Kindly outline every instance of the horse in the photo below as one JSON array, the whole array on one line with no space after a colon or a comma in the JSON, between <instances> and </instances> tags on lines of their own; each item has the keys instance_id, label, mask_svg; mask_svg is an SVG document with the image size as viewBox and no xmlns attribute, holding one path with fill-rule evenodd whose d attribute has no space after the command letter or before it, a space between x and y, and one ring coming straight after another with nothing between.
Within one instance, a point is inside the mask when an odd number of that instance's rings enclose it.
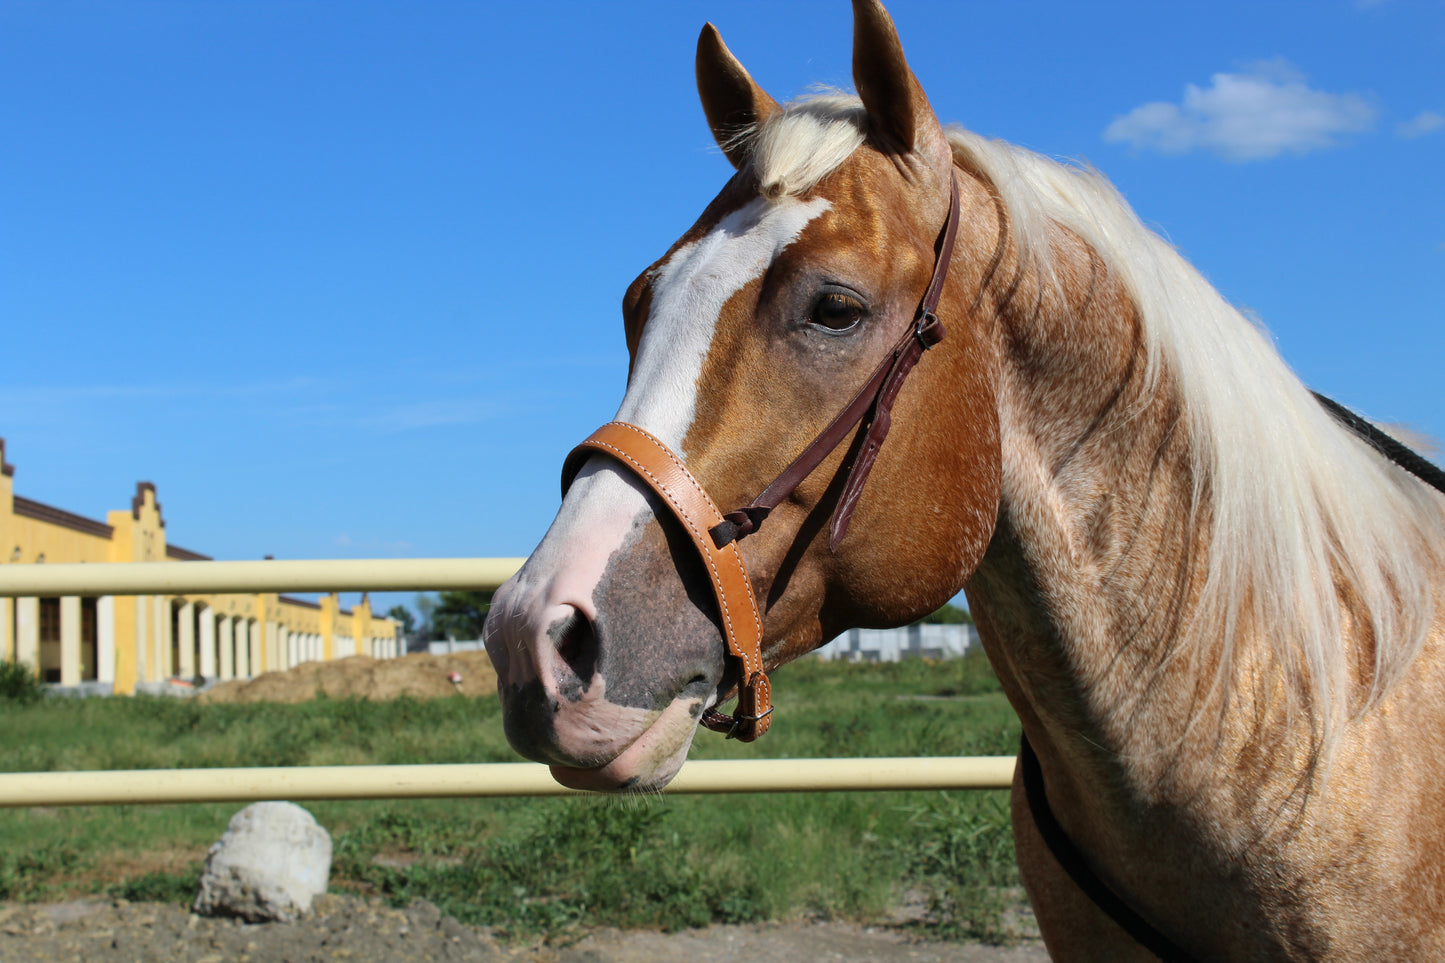
<instances>
[{"instance_id":1,"label":"horse","mask_svg":"<svg viewBox=\"0 0 1445 963\"><path fill-rule=\"evenodd\" d=\"M496 593L486 630L510 742L571 788L654 792L677 773L700 724L751 740L774 724L767 674L849 627L903 625L964 591L985 649L1027 739L1010 797L1019 868L1048 950L1057 961L1445 959L1445 730L1436 694L1442 690L1442 500L1312 397L1262 334L1138 218L1100 174L940 123L878 0L854 0L853 95L823 92L780 105L757 85L708 24L697 43L697 87L714 138L736 172L687 233L627 288L622 311L631 367L616 420L568 457L560 511L524 567ZM1100 888L1161 939L1144 937L1088 887ZM729 719L717 708L736 693L740 707Z\"/></svg>"}]
</instances>

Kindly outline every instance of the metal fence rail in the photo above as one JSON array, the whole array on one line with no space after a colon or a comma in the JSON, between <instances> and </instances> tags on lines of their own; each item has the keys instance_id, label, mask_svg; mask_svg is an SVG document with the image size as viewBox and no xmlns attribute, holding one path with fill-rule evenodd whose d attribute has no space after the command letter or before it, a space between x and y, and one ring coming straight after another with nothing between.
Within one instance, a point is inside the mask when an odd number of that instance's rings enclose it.
<instances>
[{"instance_id":1,"label":"metal fence rail","mask_svg":"<svg viewBox=\"0 0 1445 963\"><path fill-rule=\"evenodd\" d=\"M494 590L521 566L523 558L455 558L445 559L295 560L29 564L0 564L0 597L183 594L439 590Z\"/></svg>"},{"instance_id":2,"label":"metal fence rail","mask_svg":"<svg viewBox=\"0 0 1445 963\"><path fill-rule=\"evenodd\" d=\"M148 804L200 802L246 802L277 799L306 800L583 795L555 784L546 767L531 762L476 765L409 765L21 773L0 775L0 807ZM688 762L665 792L688 794L841 791L882 791L1007 788L1012 780L1014 756L990 757L717 760Z\"/></svg>"}]
</instances>

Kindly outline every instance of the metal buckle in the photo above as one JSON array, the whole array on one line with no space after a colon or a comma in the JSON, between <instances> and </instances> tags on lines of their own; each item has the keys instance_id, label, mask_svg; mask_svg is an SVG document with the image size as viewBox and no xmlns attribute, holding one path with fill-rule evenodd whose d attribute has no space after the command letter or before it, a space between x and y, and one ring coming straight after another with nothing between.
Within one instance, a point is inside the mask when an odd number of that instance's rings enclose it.
<instances>
[{"instance_id":1,"label":"metal buckle","mask_svg":"<svg viewBox=\"0 0 1445 963\"><path fill-rule=\"evenodd\" d=\"M932 311L924 311L920 316L913 331L914 337L925 351L929 350L942 339L938 338L928 339L925 335L925 331L941 326L937 317Z\"/></svg>"},{"instance_id":2,"label":"metal buckle","mask_svg":"<svg viewBox=\"0 0 1445 963\"><path fill-rule=\"evenodd\" d=\"M733 724L725 735L725 739L735 739L737 731L744 722L756 723L772 714L774 706L770 705L767 710L758 715L746 715L735 714L732 716Z\"/></svg>"}]
</instances>

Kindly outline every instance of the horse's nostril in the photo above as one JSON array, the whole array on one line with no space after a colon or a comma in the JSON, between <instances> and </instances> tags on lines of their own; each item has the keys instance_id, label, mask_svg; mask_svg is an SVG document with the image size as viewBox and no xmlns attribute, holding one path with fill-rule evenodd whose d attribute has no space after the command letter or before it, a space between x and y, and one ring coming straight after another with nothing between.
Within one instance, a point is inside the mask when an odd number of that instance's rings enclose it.
<instances>
[{"instance_id":1,"label":"horse's nostril","mask_svg":"<svg viewBox=\"0 0 1445 963\"><path fill-rule=\"evenodd\" d=\"M574 610L567 618L554 625L549 633L555 645L557 654L577 678L584 683L591 679L596 669L598 648L592 623L581 612Z\"/></svg>"}]
</instances>

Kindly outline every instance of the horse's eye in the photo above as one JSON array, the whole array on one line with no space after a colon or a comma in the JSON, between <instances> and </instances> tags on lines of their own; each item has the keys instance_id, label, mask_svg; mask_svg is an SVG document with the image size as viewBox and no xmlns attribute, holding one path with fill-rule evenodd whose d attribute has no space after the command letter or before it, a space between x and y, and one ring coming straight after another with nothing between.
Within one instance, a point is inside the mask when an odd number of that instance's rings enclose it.
<instances>
[{"instance_id":1,"label":"horse's eye","mask_svg":"<svg viewBox=\"0 0 1445 963\"><path fill-rule=\"evenodd\" d=\"M835 331L843 331L854 327L866 315L867 310L863 303L856 298L846 294L833 292L824 294L815 302L809 319L811 323Z\"/></svg>"}]
</instances>

